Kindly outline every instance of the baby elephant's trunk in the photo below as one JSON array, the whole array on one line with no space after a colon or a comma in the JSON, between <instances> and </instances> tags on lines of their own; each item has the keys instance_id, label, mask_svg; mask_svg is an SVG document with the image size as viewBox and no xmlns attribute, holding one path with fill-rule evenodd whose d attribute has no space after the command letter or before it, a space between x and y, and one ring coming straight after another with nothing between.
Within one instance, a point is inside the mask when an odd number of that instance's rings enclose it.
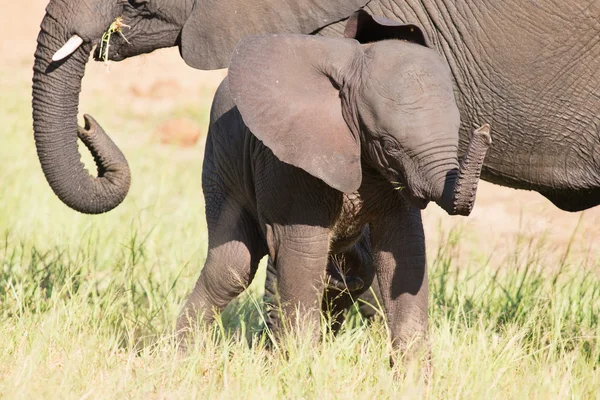
<instances>
[{"instance_id":1,"label":"baby elephant's trunk","mask_svg":"<svg viewBox=\"0 0 600 400\"><path fill-rule=\"evenodd\" d=\"M451 171L447 175L442 196L438 203L448 214L468 216L472 210L476 196L477 188L483 162L486 154L492 142L489 125L486 124L473 131L468 147L460 163L459 169Z\"/></svg>"}]
</instances>

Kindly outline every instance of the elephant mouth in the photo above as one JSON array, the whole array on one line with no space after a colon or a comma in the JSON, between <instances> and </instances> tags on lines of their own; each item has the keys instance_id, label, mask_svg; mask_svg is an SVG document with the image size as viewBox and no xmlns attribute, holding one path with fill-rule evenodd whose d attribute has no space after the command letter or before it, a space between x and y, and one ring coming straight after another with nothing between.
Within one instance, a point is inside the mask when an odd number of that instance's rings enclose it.
<instances>
[{"instance_id":1,"label":"elephant mouth","mask_svg":"<svg viewBox=\"0 0 600 400\"><path fill-rule=\"evenodd\" d=\"M158 49L171 47L180 45L180 31L175 28L167 32L169 33L165 39L159 42L151 38L146 37L137 34L133 31L127 31L124 37L113 33L108 44L101 38L95 42L95 48L92 55L94 60L103 62L112 61L118 62L133 57L150 53Z\"/></svg>"},{"instance_id":2,"label":"elephant mouth","mask_svg":"<svg viewBox=\"0 0 600 400\"><path fill-rule=\"evenodd\" d=\"M119 35L113 35L113 36L108 44L104 43L103 42L102 38L97 40L95 44L95 48L93 51L93 59L100 62L113 61L122 61L128 57L125 51L127 43L122 38L118 37L114 37Z\"/></svg>"},{"instance_id":3,"label":"elephant mouth","mask_svg":"<svg viewBox=\"0 0 600 400\"><path fill-rule=\"evenodd\" d=\"M398 175L394 177L396 178L390 180L394 190L400 195L413 207L420 209L425 209L430 201L429 199L420 197L415 195L411 190L405 179L402 175Z\"/></svg>"},{"instance_id":4,"label":"elephant mouth","mask_svg":"<svg viewBox=\"0 0 600 400\"><path fill-rule=\"evenodd\" d=\"M94 61L100 62L111 61L121 61L127 58L123 56L117 52L112 53L108 55L104 55L99 52L98 48L97 47L94 51L93 57Z\"/></svg>"},{"instance_id":5,"label":"elephant mouth","mask_svg":"<svg viewBox=\"0 0 600 400\"><path fill-rule=\"evenodd\" d=\"M132 30L133 22L129 19L125 19L122 17L117 17L105 30L100 38L95 42L96 46L93 52L93 57L95 61L121 61L131 56L135 55L131 46L132 34Z\"/></svg>"}]
</instances>

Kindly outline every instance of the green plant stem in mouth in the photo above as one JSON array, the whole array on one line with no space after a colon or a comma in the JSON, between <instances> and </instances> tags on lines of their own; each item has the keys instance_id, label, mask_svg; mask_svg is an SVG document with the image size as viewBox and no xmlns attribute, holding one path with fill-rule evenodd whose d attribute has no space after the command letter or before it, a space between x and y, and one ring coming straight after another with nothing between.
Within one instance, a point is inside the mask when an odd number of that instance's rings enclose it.
<instances>
[{"instance_id":1,"label":"green plant stem in mouth","mask_svg":"<svg viewBox=\"0 0 600 400\"><path fill-rule=\"evenodd\" d=\"M391 181L392 184L394 188L394 190L401 191L405 188L405 186L396 181Z\"/></svg>"},{"instance_id":2,"label":"green plant stem in mouth","mask_svg":"<svg viewBox=\"0 0 600 400\"><path fill-rule=\"evenodd\" d=\"M123 33L123 27L130 28L130 26L123 23L122 17L120 16L113 21L107 30L103 35L100 42L100 52L101 58L106 64L108 70L109 61L108 57L111 37L114 32L118 33L129 45L129 42Z\"/></svg>"}]
</instances>

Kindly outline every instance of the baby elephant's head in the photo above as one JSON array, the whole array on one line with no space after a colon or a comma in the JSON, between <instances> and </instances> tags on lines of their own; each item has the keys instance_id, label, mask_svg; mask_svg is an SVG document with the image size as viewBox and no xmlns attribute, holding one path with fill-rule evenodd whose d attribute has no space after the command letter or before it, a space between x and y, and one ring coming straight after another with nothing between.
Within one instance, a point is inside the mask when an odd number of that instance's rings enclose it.
<instances>
[{"instance_id":1,"label":"baby elephant's head","mask_svg":"<svg viewBox=\"0 0 600 400\"><path fill-rule=\"evenodd\" d=\"M454 97L450 71L443 59L433 50L427 47L422 32L414 25L382 24L371 18L366 19L372 26L364 23L364 13L350 19L347 30L360 40L299 35L277 35L248 37L240 41L233 54L229 72L229 88L244 121L250 129L280 160L303 169L336 189L345 192L354 192L360 187L362 180L362 162L379 172L413 205L423 209L432 199L450 214L469 215L474 201L477 184L484 156L491 142L487 126L476 131L468 150L460 164L457 155L460 116ZM393 40L370 40L381 34L374 27L383 28L384 36Z\"/></svg>"}]
</instances>

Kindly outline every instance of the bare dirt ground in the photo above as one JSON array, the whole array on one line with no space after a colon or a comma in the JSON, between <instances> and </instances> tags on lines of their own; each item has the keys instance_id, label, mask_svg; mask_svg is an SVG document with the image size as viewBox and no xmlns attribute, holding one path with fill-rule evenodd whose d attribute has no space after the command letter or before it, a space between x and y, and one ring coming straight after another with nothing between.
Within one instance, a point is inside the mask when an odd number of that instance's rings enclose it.
<instances>
[{"instance_id":1,"label":"bare dirt ground","mask_svg":"<svg viewBox=\"0 0 600 400\"><path fill-rule=\"evenodd\" d=\"M569 213L561 211L537 193L514 190L482 182L479 191L475 208L471 216L466 218L444 216L443 211L434 205L429 206L424 212L430 246L435 246L439 236L438 231L440 226L446 231L453 227L461 226L464 236L461 248L466 251L477 251L483 254L506 253L518 238L543 242L546 253L560 256L566 249L573 232L580 221L573 252L589 257L598 266L600 258L600 249L594 248L595 244L600 242L600 207L580 213ZM110 65L110 74L102 63L89 63L83 88L80 111L95 113L88 108L93 98L111 93L115 107L126 104L141 115L172 110L182 101L190 102L196 97L204 100L201 104L210 104L210 98L226 71L207 72L194 70L186 65L179 56L177 49L168 49ZM33 56L39 24L43 15L47 0L25 0L18 2L3 1L0 7L0 24L4 33L0 43L0 54L4 63L1 87L15 80L31 81ZM185 131L200 137L207 131L201 122L187 119L182 121L175 118L143 134L158 137L159 142L168 142L169 135ZM201 139L192 152L193 156L201 157ZM182 141L190 145L189 138ZM6 91L0 87L0 94Z\"/></svg>"}]
</instances>

